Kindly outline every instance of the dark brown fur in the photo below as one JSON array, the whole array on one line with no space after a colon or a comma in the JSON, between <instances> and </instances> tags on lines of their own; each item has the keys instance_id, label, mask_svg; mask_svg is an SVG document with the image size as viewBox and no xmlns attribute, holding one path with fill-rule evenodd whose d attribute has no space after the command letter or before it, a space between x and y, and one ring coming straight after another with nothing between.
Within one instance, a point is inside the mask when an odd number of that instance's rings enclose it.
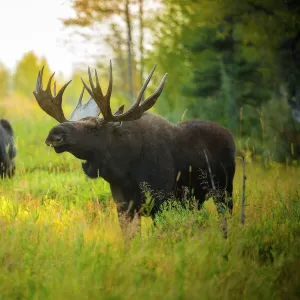
<instances>
[{"instance_id":1,"label":"dark brown fur","mask_svg":"<svg viewBox=\"0 0 300 300\"><path fill-rule=\"evenodd\" d=\"M219 192L218 197L220 202L232 209L232 187L235 168L235 148L232 136L228 130L216 123L196 120L183 122L177 125L172 124L159 116L148 113L144 113L140 120L123 122L121 126L115 123L104 123L99 118L90 117L74 122L65 122L54 127L50 132L45 143L53 145L57 154L66 151L71 153L78 158L87 161L81 165L86 175L92 178L102 177L110 184L112 195L117 205L119 212L130 209L131 213L141 211L144 199L141 184L145 182L154 192L155 207L152 212L152 216L156 213L161 203L170 196L182 197L186 186L199 202L199 207L205 200L207 195L211 189L211 180L208 170L209 163L213 176L213 180ZM225 198L226 192L230 200L226 203ZM208 162L207 161L204 153L207 153Z\"/></svg>"},{"instance_id":2,"label":"dark brown fur","mask_svg":"<svg viewBox=\"0 0 300 300\"><path fill-rule=\"evenodd\" d=\"M14 142L14 133L10 123L6 120L4 119L0 119L0 178L5 178L6 176L10 177L14 176L15 172L15 164L14 159L16 155L16 150Z\"/></svg>"}]
</instances>

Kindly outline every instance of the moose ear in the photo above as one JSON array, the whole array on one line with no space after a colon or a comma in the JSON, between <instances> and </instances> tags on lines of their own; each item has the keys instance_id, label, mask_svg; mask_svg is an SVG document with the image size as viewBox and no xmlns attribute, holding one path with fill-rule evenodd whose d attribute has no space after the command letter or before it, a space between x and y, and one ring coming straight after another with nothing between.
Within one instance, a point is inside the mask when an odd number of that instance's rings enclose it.
<instances>
[{"instance_id":1,"label":"moose ear","mask_svg":"<svg viewBox=\"0 0 300 300\"><path fill-rule=\"evenodd\" d=\"M119 122L109 122L113 128L113 132L115 132L115 130L122 126L123 121L122 123L122 121L117 121ZM114 116L117 116L123 113L124 109L124 105L121 105L114 114Z\"/></svg>"},{"instance_id":2,"label":"moose ear","mask_svg":"<svg viewBox=\"0 0 300 300\"><path fill-rule=\"evenodd\" d=\"M10 121L8 121L5 119L0 119L0 123L5 130L12 136L14 135L13 129L12 128L9 122Z\"/></svg>"},{"instance_id":3,"label":"moose ear","mask_svg":"<svg viewBox=\"0 0 300 300\"><path fill-rule=\"evenodd\" d=\"M117 131L122 125L124 123L121 121L117 122L112 122L110 123L113 128L113 132Z\"/></svg>"},{"instance_id":4,"label":"moose ear","mask_svg":"<svg viewBox=\"0 0 300 300\"><path fill-rule=\"evenodd\" d=\"M121 115L124 111L124 105L121 105L114 114L114 116L116 116Z\"/></svg>"}]
</instances>

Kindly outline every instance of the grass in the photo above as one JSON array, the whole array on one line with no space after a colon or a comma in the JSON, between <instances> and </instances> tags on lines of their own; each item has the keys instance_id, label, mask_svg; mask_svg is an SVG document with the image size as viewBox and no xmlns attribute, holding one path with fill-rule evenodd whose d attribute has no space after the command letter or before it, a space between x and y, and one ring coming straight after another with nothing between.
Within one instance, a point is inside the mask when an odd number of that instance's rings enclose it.
<instances>
[{"instance_id":1,"label":"grass","mask_svg":"<svg viewBox=\"0 0 300 300\"><path fill-rule=\"evenodd\" d=\"M241 167L238 163L234 187L234 214L228 221L229 239L224 239L220 230L220 220L210 199L202 211L188 210L174 202L169 202L156 220L157 225L154 229L149 218L143 218L141 232L132 239L122 236L108 186L103 180L91 180L86 178L81 170L80 161L67 154L57 155L43 143L48 131L56 123L42 113L34 103L18 97L12 97L2 104L2 108L14 127L18 150L16 175L13 180L0 181L0 299L300 299L300 185L299 181L300 171L297 165L288 167L272 163L266 167L247 162L246 211L245 227L239 225L242 173ZM7 103L13 107L22 107L25 109L10 109Z\"/></svg>"}]
</instances>

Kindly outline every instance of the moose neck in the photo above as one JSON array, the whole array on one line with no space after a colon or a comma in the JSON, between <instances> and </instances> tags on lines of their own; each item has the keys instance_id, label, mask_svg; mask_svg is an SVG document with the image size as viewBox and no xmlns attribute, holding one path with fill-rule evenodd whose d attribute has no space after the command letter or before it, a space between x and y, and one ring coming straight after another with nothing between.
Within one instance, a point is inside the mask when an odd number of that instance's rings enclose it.
<instances>
[{"instance_id":1,"label":"moose neck","mask_svg":"<svg viewBox=\"0 0 300 300\"><path fill-rule=\"evenodd\" d=\"M114 163L112 159L109 158L105 159L93 158L95 159L89 159L82 163L82 167L84 172L89 178L93 178L93 179L101 177L105 180L110 183L118 182L122 177L123 173L121 175L119 169L116 163Z\"/></svg>"}]
</instances>

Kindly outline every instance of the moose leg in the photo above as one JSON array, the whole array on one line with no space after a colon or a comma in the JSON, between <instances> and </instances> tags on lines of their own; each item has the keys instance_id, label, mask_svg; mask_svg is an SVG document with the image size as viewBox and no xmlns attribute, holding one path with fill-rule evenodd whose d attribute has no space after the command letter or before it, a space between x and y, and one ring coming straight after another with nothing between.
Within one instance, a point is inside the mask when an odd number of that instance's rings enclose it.
<instances>
[{"instance_id":1,"label":"moose leg","mask_svg":"<svg viewBox=\"0 0 300 300\"><path fill-rule=\"evenodd\" d=\"M222 215L222 230L225 238L227 238L228 232L227 220L226 211L227 211L231 214L232 214L233 206L232 196L233 186L233 179L234 171L231 175L226 178L226 183L225 185L221 185L220 189L216 191L215 199L215 203L217 207L218 213Z\"/></svg>"},{"instance_id":2,"label":"moose leg","mask_svg":"<svg viewBox=\"0 0 300 300\"><path fill-rule=\"evenodd\" d=\"M230 213L231 214L232 214L233 206L232 194L233 192L233 181L235 170L235 166L234 164L231 168L227 168L226 177L226 181L225 179L226 184L223 186L225 187L221 195L220 202L227 208Z\"/></svg>"},{"instance_id":3,"label":"moose leg","mask_svg":"<svg viewBox=\"0 0 300 300\"><path fill-rule=\"evenodd\" d=\"M112 192L112 196L116 205L118 214L119 222L123 236L129 237L130 239L134 237L139 229L140 231L140 218L136 211L137 205L135 194L119 186L120 185L110 184L111 192Z\"/></svg>"},{"instance_id":4,"label":"moose leg","mask_svg":"<svg viewBox=\"0 0 300 300\"><path fill-rule=\"evenodd\" d=\"M232 196L233 186L232 182L230 182L227 187L226 191L226 195L224 196L224 200L223 200L225 205L228 209L231 215L232 213L233 207L233 203Z\"/></svg>"},{"instance_id":5,"label":"moose leg","mask_svg":"<svg viewBox=\"0 0 300 300\"><path fill-rule=\"evenodd\" d=\"M233 206L232 196L233 188L233 181L235 170L235 164L233 163L229 165L225 163L221 163L221 164L217 170L216 170L215 174L220 174L217 176L215 176L216 180L215 182L216 184L214 194L215 199L217 207L219 213L224 213L227 209L230 214L232 214Z\"/></svg>"}]
</instances>

